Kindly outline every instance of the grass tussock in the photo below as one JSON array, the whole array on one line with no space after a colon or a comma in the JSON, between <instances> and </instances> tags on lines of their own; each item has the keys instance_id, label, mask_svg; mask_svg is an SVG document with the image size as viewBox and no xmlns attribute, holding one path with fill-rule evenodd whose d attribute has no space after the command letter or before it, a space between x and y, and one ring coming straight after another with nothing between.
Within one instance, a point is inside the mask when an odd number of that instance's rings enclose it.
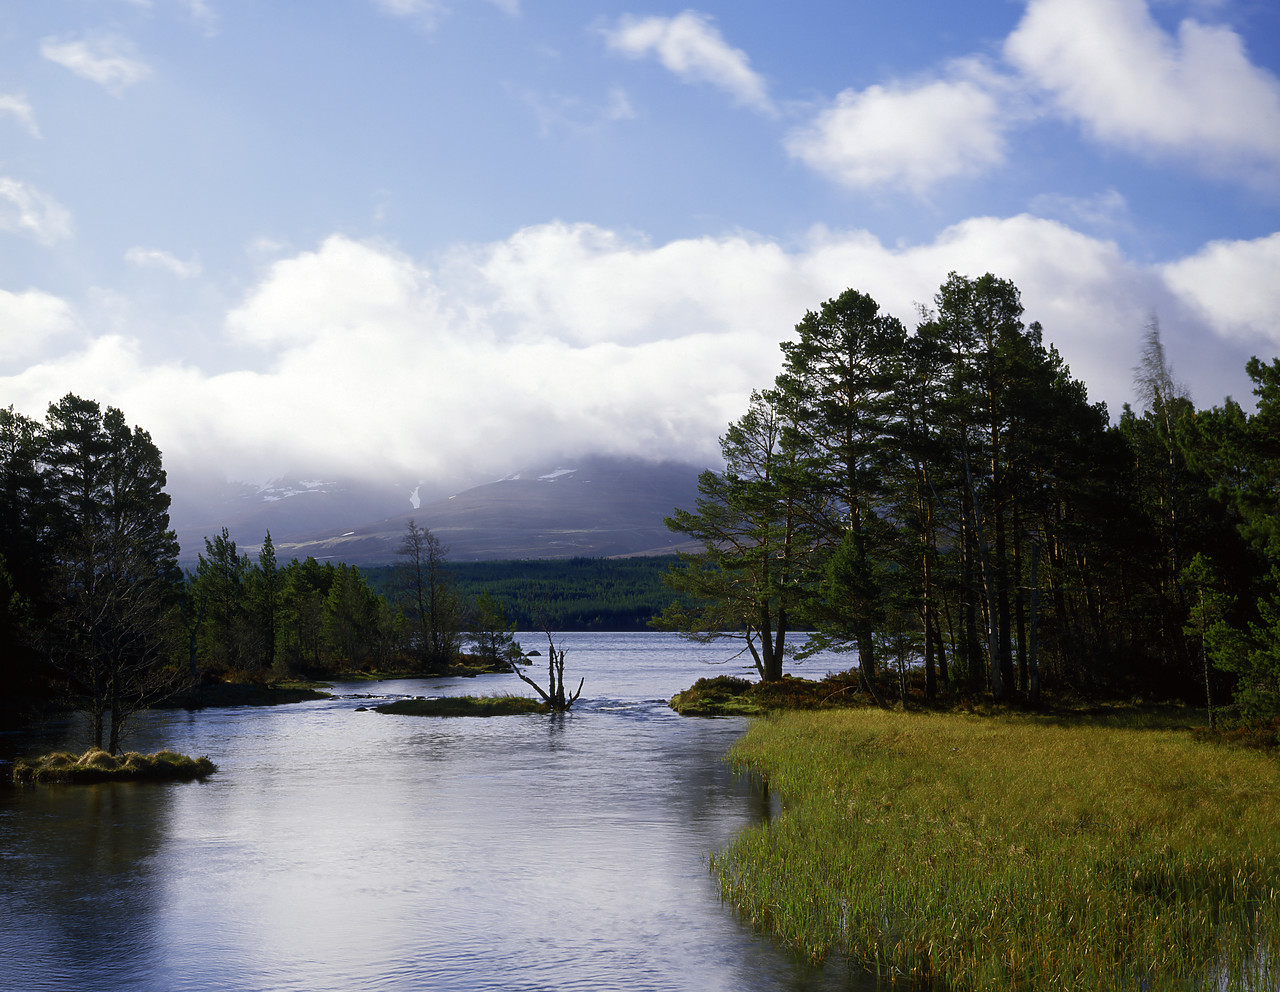
<instances>
[{"instance_id":1,"label":"grass tussock","mask_svg":"<svg viewBox=\"0 0 1280 992\"><path fill-rule=\"evenodd\" d=\"M1272 755L1206 745L1183 731L1045 722L1012 715L993 717L863 710L780 713L757 721L730 753L732 762L762 770L784 800L784 815L740 835L711 862L724 896L744 918L817 959L837 950L905 982L962 989L1280 988L1280 966L1268 952L1280 941L1280 766Z\"/></svg>"},{"instance_id":2,"label":"grass tussock","mask_svg":"<svg viewBox=\"0 0 1280 992\"><path fill-rule=\"evenodd\" d=\"M859 692L856 676L846 673L828 675L824 680L812 680L786 675L781 680L772 682L756 682L734 676L719 676L701 679L688 689L674 695L668 705L679 714L687 716L754 716L777 710L808 710L867 705L869 698Z\"/></svg>"},{"instance_id":3,"label":"grass tussock","mask_svg":"<svg viewBox=\"0 0 1280 992\"><path fill-rule=\"evenodd\" d=\"M509 695L483 697L469 696L446 697L434 699L419 698L399 700L374 707L377 712L404 715L427 716L462 716L485 717L549 712L549 707L542 701L528 697Z\"/></svg>"},{"instance_id":4,"label":"grass tussock","mask_svg":"<svg viewBox=\"0 0 1280 992\"><path fill-rule=\"evenodd\" d=\"M29 761L17 761L13 767L13 781L19 784L81 784L111 781L186 781L203 778L216 772L216 765L207 757L192 758L166 749L147 756L136 751L114 756L102 749L92 748L80 756L67 752L54 752Z\"/></svg>"}]
</instances>

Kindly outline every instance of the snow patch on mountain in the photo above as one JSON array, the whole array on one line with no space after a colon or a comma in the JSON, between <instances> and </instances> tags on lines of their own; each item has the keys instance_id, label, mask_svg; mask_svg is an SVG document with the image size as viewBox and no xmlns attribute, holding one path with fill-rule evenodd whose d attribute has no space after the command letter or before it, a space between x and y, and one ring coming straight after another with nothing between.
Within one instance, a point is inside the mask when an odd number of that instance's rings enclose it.
<instances>
[{"instance_id":1,"label":"snow patch on mountain","mask_svg":"<svg viewBox=\"0 0 1280 992\"><path fill-rule=\"evenodd\" d=\"M325 493L333 484L320 479L290 481L282 480L275 480L259 488L257 494L258 498L265 502L277 502L294 496L313 493Z\"/></svg>"}]
</instances>

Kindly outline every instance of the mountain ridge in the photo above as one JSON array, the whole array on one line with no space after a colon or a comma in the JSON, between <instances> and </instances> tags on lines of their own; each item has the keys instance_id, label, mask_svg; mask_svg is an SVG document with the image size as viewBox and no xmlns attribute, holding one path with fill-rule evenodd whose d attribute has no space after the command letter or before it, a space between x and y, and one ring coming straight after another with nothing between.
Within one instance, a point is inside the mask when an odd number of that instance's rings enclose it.
<instances>
[{"instance_id":1,"label":"mountain ridge","mask_svg":"<svg viewBox=\"0 0 1280 992\"><path fill-rule=\"evenodd\" d=\"M231 519L215 528L188 524L179 529L183 565L192 567L204 543L225 526L242 551L255 556L265 533L270 532L278 559L313 557L367 566L391 564L410 520L430 530L445 546L449 560L470 561L671 554L692 547L689 542L666 528L664 521L678 506L691 507L696 499L699 468L687 463L592 456L526 466L500 479L423 501L419 496L427 487L352 485L321 480L278 480L251 493L243 488Z\"/></svg>"}]
</instances>

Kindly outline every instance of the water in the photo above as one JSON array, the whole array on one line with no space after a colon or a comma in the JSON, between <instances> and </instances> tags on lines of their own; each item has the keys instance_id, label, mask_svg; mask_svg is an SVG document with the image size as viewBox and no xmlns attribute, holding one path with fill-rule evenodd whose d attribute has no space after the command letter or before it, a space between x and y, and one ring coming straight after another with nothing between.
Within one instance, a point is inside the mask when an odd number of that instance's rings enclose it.
<instances>
[{"instance_id":1,"label":"water","mask_svg":"<svg viewBox=\"0 0 1280 992\"><path fill-rule=\"evenodd\" d=\"M341 990L777 990L874 989L874 981L836 964L819 970L751 932L721 904L706 859L737 831L771 813L762 784L731 772L720 758L745 725L742 721L681 719L663 701L702 675L736 673L723 646L691 645L670 634L563 634L567 676L587 682L575 710L563 717L425 718L358 712L369 692L387 696L532 692L513 676L335 685L335 699L280 707L141 713L126 747L210 755L221 770L205 783L129 784L0 790L0 989L27 992ZM0 758L84 742L74 722L63 720L26 735L0 738ZM821 675L834 662L806 661L804 670ZM546 651L546 640L530 634L521 643Z\"/></svg>"}]
</instances>

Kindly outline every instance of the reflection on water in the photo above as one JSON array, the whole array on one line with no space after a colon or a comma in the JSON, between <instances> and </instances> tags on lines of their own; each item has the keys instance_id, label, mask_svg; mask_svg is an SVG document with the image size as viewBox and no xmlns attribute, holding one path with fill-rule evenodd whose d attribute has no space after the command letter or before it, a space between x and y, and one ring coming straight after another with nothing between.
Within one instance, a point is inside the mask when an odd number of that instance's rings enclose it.
<instances>
[{"instance_id":1,"label":"reflection on water","mask_svg":"<svg viewBox=\"0 0 1280 992\"><path fill-rule=\"evenodd\" d=\"M115 990L728 989L871 989L874 984L835 965L820 973L748 932L720 903L705 857L745 825L771 813L770 798L758 783L732 774L720 759L743 723L679 719L660 701L705 673L698 658L720 660L724 652L659 634L595 635L564 635L571 673L588 678L582 699L568 716L453 719L390 716L356 710L370 690L396 695L523 691L514 677L338 686L335 700L284 707L142 714L131 747L150 751L162 746L213 757L221 771L205 783L39 788L0 792L0 968L7 986L37 992L72 989ZM7 754L46 747L70 727L50 726L41 741L0 741Z\"/></svg>"}]
</instances>

